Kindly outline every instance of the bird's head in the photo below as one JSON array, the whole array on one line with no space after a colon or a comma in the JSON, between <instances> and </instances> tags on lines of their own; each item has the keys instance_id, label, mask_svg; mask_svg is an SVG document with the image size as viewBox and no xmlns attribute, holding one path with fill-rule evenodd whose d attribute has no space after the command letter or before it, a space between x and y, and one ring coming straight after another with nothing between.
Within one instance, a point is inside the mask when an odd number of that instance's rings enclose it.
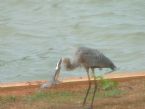
<instances>
[{"instance_id":1,"label":"bird's head","mask_svg":"<svg viewBox=\"0 0 145 109\"><path fill-rule=\"evenodd\" d=\"M70 64L70 59L68 58L64 58L62 62L63 62L64 65Z\"/></svg>"}]
</instances>

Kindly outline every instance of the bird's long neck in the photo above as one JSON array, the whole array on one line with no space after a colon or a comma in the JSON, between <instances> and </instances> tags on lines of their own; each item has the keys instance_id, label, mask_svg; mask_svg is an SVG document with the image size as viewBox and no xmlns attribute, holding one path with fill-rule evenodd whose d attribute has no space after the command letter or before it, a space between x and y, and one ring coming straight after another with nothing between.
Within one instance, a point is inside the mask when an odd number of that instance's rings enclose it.
<instances>
[{"instance_id":1,"label":"bird's long neck","mask_svg":"<svg viewBox=\"0 0 145 109\"><path fill-rule=\"evenodd\" d=\"M67 70L73 70L79 66L76 62L73 61L72 63L69 58L65 64L66 71Z\"/></svg>"}]
</instances>

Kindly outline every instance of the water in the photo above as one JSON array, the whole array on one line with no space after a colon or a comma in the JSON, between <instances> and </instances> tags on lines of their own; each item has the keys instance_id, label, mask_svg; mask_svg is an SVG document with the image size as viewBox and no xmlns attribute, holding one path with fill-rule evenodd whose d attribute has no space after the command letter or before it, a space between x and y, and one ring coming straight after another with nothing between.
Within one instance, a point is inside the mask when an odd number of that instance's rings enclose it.
<instances>
[{"instance_id":1,"label":"water","mask_svg":"<svg viewBox=\"0 0 145 109\"><path fill-rule=\"evenodd\" d=\"M100 0L0 0L0 82L8 82L47 79L49 79L52 77L54 68L56 64L60 57L70 56L74 48L78 46L85 46L99 49L111 59L118 66L120 71L141 71L145 70L145 27L145 1L143 0ZM76 70L72 72L68 72L62 71L62 74L64 77L69 76L81 76L86 75L82 69L80 70Z\"/></svg>"}]
</instances>

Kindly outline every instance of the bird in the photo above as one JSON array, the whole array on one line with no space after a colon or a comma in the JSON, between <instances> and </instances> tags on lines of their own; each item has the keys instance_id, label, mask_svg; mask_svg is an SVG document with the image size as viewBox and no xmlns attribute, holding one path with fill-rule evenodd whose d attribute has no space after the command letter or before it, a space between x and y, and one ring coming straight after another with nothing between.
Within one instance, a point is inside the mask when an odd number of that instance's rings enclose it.
<instances>
[{"instance_id":1,"label":"bird","mask_svg":"<svg viewBox=\"0 0 145 109\"><path fill-rule=\"evenodd\" d=\"M64 65L65 69L69 71L69 70L73 70L79 67L83 67L85 70L87 74L88 79L88 83L89 83L87 91L85 97L84 96L83 107L86 103L86 102L91 86L91 79L89 70L91 69L95 83L93 94L93 96L91 102L90 109L93 109L93 104L95 96L96 91L97 89L97 85L95 73L95 68L100 68L98 69L106 68L110 68L112 73L114 71L115 71L117 67L115 65L110 59L101 52L98 50L93 48L83 47L78 47L74 53L73 58L73 60L70 60L72 59L65 57L67 58L64 58L62 62Z\"/></svg>"}]
</instances>

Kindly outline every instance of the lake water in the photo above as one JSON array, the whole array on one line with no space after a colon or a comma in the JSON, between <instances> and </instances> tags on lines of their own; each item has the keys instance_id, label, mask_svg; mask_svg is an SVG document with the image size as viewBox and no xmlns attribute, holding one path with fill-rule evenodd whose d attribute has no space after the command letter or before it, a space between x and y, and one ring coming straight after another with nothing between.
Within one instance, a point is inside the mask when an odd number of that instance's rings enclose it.
<instances>
[{"instance_id":1,"label":"lake water","mask_svg":"<svg viewBox=\"0 0 145 109\"><path fill-rule=\"evenodd\" d=\"M74 48L80 46L85 46L99 49L113 61L119 69L119 71L141 71L145 70L145 0L0 0L0 82L8 82L21 81L34 80L49 79L52 77L55 66L60 57L69 56L71 57ZM78 70L80 69L70 72L62 71L62 77L77 76L82 76L86 75L84 69ZM100 72L97 70L98 74Z\"/></svg>"}]
</instances>

